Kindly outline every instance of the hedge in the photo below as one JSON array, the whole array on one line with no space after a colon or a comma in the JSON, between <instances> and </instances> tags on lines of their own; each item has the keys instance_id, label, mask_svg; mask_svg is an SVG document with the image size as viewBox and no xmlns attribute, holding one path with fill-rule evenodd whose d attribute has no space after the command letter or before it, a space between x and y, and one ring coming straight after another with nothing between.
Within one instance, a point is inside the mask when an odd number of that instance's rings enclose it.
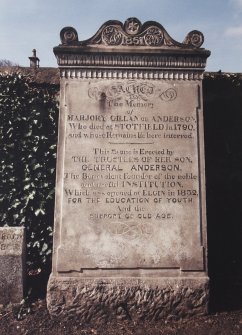
<instances>
[{"instance_id":1,"label":"hedge","mask_svg":"<svg viewBox=\"0 0 242 335\"><path fill-rule=\"evenodd\" d=\"M58 89L51 87L41 87L35 84L29 76L24 76L19 73L5 73L0 75L0 157L1 161L0 168L1 175L0 192L0 226L26 226L27 254L27 271L45 270L50 267L51 262L53 223L54 198L57 131L58 105Z\"/></svg>"}]
</instances>

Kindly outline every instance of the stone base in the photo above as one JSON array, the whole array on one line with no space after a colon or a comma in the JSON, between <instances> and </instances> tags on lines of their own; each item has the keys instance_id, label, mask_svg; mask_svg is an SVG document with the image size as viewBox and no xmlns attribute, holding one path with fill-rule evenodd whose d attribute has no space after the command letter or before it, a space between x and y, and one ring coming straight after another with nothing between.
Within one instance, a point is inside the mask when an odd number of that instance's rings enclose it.
<instances>
[{"instance_id":1,"label":"stone base","mask_svg":"<svg viewBox=\"0 0 242 335\"><path fill-rule=\"evenodd\" d=\"M145 320L154 321L162 319L177 319L194 315L202 315L207 314L209 289L208 288L209 281L208 277L190 277L174 278L170 277L160 278L94 278L62 277L56 277L51 275L48 285L47 296L47 303L49 312L53 316L64 316L76 318L81 322L91 322L110 321L114 319Z\"/></svg>"},{"instance_id":2,"label":"stone base","mask_svg":"<svg viewBox=\"0 0 242 335\"><path fill-rule=\"evenodd\" d=\"M25 270L26 256L25 229L22 227L0 227L0 305L8 305L9 303L16 304L20 303L24 297L24 293L26 276Z\"/></svg>"},{"instance_id":3,"label":"stone base","mask_svg":"<svg viewBox=\"0 0 242 335\"><path fill-rule=\"evenodd\" d=\"M21 256L15 256L10 255L6 256L0 256L0 304L6 305L10 303L20 303L23 298L24 294L24 277L22 261Z\"/></svg>"}]
</instances>

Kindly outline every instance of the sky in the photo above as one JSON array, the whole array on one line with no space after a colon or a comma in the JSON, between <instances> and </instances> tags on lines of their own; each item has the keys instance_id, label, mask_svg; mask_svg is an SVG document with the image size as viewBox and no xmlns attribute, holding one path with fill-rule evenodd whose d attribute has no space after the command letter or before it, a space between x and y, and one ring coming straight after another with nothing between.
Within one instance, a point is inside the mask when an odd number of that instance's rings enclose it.
<instances>
[{"instance_id":1,"label":"sky","mask_svg":"<svg viewBox=\"0 0 242 335\"><path fill-rule=\"evenodd\" d=\"M0 0L0 59L7 59L22 66L30 66L28 57L32 55L32 49L36 48L41 67L58 67L52 48L60 44L59 32L63 27L72 26L77 30L80 41L92 37L104 22L111 20L118 20L123 22L130 17L136 17L143 23L150 20L160 22L172 38L179 42L183 41L189 31L198 30L204 34L205 40L203 47L211 51L211 55L208 59L206 71L242 72L242 0L64 0Z\"/></svg>"}]
</instances>

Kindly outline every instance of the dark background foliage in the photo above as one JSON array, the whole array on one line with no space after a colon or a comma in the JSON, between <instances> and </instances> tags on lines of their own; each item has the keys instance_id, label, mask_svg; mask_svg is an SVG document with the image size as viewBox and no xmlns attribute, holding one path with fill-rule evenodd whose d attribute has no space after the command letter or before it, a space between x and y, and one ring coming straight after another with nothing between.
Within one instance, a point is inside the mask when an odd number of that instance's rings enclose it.
<instances>
[{"instance_id":1,"label":"dark background foliage","mask_svg":"<svg viewBox=\"0 0 242 335\"><path fill-rule=\"evenodd\" d=\"M242 74L210 74L206 75L203 83L205 134L205 149L207 204L208 246L209 275L211 283L211 306L213 310L219 310L228 309L228 301L231 309L242 308L242 191L241 193L242 185Z\"/></svg>"},{"instance_id":2,"label":"dark background foliage","mask_svg":"<svg viewBox=\"0 0 242 335\"><path fill-rule=\"evenodd\" d=\"M54 197L55 175L57 132L58 105L57 98L58 91L54 88L38 86L29 78L18 73L0 74L0 158L1 162L0 167L1 178L0 189L0 226L25 226L27 243L27 272L36 271L49 271L51 260L53 219Z\"/></svg>"}]
</instances>

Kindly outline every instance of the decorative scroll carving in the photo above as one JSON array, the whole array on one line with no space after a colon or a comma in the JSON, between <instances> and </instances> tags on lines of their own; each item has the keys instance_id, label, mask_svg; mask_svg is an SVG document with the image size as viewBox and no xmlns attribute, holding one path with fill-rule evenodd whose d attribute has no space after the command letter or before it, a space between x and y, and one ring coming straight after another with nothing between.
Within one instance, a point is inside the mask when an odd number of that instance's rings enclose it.
<instances>
[{"instance_id":1,"label":"decorative scroll carving","mask_svg":"<svg viewBox=\"0 0 242 335\"><path fill-rule=\"evenodd\" d=\"M203 43L204 41L204 37L202 33L199 31L195 30L188 33L188 34L185 39L183 43L187 45L199 48Z\"/></svg>"},{"instance_id":2,"label":"decorative scroll carving","mask_svg":"<svg viewBox=\"0 0 242 335\"><path fill-rule=\"evenodd\" d=\"M70 27L66 27L62 29L60 33L60 36L62 44L71 44L77 42L78 42L78 36L77 32L74 28Z\"/></svg>"},{"instance_id":3,"label":"decorative scroll carving","mask_svg":"<svg viewBox=\"0 0 242 335\"><path fill-rule=\"evenodd\" d=\"M171 88L168 89L161 94L160 97L163 101L172 101L176 99L177 95L177 93L175 89Z\"/></svg>"},{"instance_id":4,"label":"decorative scroll carving","mask_svg":"<svg viewBox=\"0 0 242 335\"><path fill-rule=\"evenodd\" d=\"M105 28L102 33L102 39L105 44L110 45L117 45L121 44L122 40L122 35L119 31L115 26L109 26Z\"/></svg>"},{"instance_id":5,"label":"decorative scroll carving","mask_svg":"<svg viewBox=\"0 0 242 335\"><path fill-rule=\"evenodd\" d=\"M176 43L168 34L163 27L159 24L151 21L146 23L142 26L139 20L135 18L128 18L123 26L120 22L113 21L113 24L108 24L103 30L101 27L101 40L99 37L99 32L92 38L85 43L92 44L120 45L125 46L144 46L159 47L163 45L175 45ZM106 33L108 30L110 39L106 39ZM177 41L177 47L179 44ZM115 40L115 43L112 42Z\"/></svg>"},{"instance_id":6,"label":"decorative scroll carving","mask_svg":"<svg viewBox=\"0 0 242 335\"><path fill-rule=\"evenodd\" d=\"M153 233L153 230L152 225L146 222L136 223L138 222L125 223L127 222L112 222L112 223L108 225L108 229L109 233L115 236L120 236L126 239L134 240L135 239L144 239L151 238Z\"/></svg>"},{"instance_id":7,"label":"decorative scroll carving","mask_svg":"<svg viewBox=\"0 0 242 335\"><path fill-rule=\"evenodd\" d=\"M162 45L164 38L162 31L156 27L149 27L151 28L147 29L146 34L144 37L145 43L150 46L158 46Z\"/></svg>"},{"instance_id":8,"label":"decorative scroll carving","mask_svg":"<svg viewBox=\"0 0 242 335\"><path fill-rule=\"evenodd\" d=\"M115 25L110 25L105 28L102 32L102 42L107 45L125 45L146 46L160 46L164 44L164 34L161 28L155 26L151 26L144 31L139 33L141 25L137 19L128 19L125 23L124 27L125 31L123 31Z\"/></svg>"},{"instance_id":9,"label":"decorative scroll carving","mask_svg":"<svg viewBox=\"0 0 242 335\"><path fill-rule=\"evenodd\" d=\"M91 46L95 45L112 46L132 46L141 47L148 46L154 48L160 47L181 48L199 48L202 44L204 40L203 34L196 30L189 33L183 43L180 43L171 38L171 37L167 32L162 25L154 21L148 21L143 24L136 18L128 18L123 25L120 21L111 20L113 21L107 21L98 31L93 37L87 40L79 42L77 33L74 28L68 27L61 30L61 41L63 45L73 44L81 46Z\"/></svg>"}]
</instances>

